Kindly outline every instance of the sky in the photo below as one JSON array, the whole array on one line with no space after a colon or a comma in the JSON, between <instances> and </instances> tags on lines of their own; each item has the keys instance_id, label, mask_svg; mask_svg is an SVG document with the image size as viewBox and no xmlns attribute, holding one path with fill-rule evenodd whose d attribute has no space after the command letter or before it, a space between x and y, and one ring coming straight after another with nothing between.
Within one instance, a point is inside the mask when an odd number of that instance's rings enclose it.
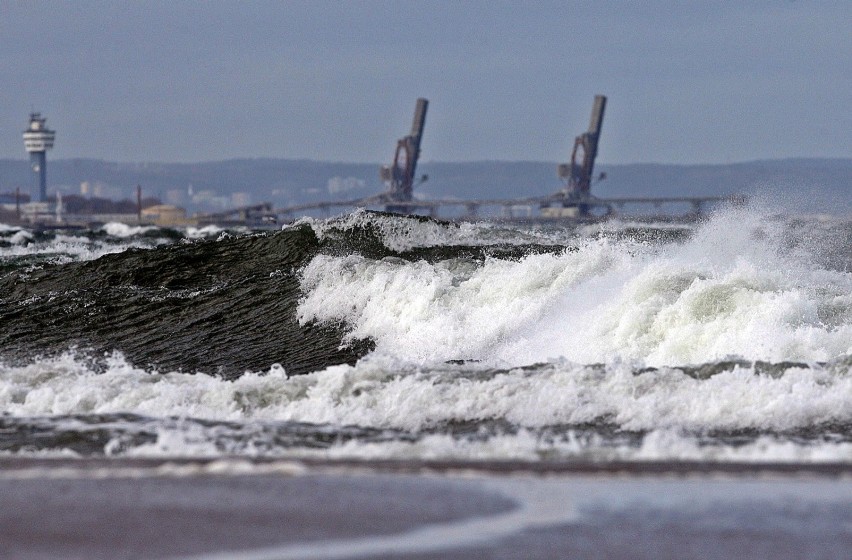
<instances>
[{"instance_id":1,"label":"sky","mask_svg":"<svg viewBox=\"0 0 852 560\"><path fill-rule=\"evenodd\" d=\"M353 1L57 2L0 0L0 158L26 159L21 136L31 110L41 111L58 136L49 159L92 158L126 162L196 162L251 157L292 158L369 163L390 161L398 138L408 133L417 96L431 100L421 150L424 161L566 161L576 135L586 130L595 93L609 97L598 157L601 163L719 163L795 157L852 158L852 1L777 0L762 2L670 1Z\"/></svg>"}]
</instances>

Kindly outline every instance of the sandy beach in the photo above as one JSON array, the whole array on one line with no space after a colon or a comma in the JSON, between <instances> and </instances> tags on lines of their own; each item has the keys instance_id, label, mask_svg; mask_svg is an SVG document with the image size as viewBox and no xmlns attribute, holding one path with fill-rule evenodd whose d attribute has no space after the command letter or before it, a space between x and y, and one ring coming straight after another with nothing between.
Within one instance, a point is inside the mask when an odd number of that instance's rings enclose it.
<instances>
[{"instance_id":1,"label":"sandy beach","mask_svg":"<svg viewBox=\"0 0 852 560\"><path fill-rule=\"evenodd\" d=\"M845 558L852 543L852 496L849 465L640 463L623 465L490 463L197 460L5 459L0 463L0 488L5 506L0 514L0 557L12 559L137 558L141 559L432 558L756 558Z\"/></svg>"}]
</instances>

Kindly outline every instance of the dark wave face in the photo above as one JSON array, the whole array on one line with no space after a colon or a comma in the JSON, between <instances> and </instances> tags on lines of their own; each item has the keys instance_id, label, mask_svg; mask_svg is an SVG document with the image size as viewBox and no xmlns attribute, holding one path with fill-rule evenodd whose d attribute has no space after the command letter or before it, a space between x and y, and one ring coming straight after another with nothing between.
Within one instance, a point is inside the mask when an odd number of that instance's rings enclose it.
<instances>
[{"instance_id":1,"label":"dark wave face","mask_svg":"<svg viewBox=\"0 0 852 560\"><path fill-rule=\"evenodd\" d=\"M0 279L0 320L3 326L0 342L7 356L24 359L37 355L62 352L73 346L96 354L119 350L135 363L167 370L199 371L231 375L252 369L267 369L273 363L281 363L291 372L311 371L329 364L353 361L369 347L365 344L353 344L342 350L340 328L309 325L300 328L295 319L295 309L300 296L297 272L322 246L308 226L275 233L243 236L147 249L132 249L91 261L47 266L31 272L17 270Z\"/></svg>"}]
</instances>

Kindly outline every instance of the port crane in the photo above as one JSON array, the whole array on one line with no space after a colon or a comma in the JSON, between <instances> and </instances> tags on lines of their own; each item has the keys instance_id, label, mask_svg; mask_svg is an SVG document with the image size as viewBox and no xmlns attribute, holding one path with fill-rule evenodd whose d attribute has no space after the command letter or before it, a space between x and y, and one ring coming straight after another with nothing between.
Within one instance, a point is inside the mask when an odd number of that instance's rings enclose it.
<instances>
[{"instance_id":1,"label":"port crane","mask_svg":"<svg viewBox=\"0 0 852 560\"><path fill-rule=\"evenodd\" d=\"M512 218L513 209L519 207L539 207L539 219L590 221L615 214L627 205L651 204L656 207L671 203L685 203L692 206L692 215L700 215L704 205L719 202L741 203L745 201L743 196L689 197L627 197L601 198L592 194L592 184L605 178L604 172L594 179L594 169L607 101L605 95L595 95L588 130L575 138L569 164L558 165L557 175L564 183L563 189L548 195L505 199L480 199L470 200L448 199L415 199L414 187L427 179L425 175L417 179L416 171L429 100L422 98L417 99L411 133L398 140L392 164L381 168L380 176L386 187L384 192L364 198L349 200L309 203L276 209L271 212L284 217L292 217L301 212L315 210L329 212L332 208L383 207L386 211L400 213L426 212L434 216L441 207L463 207L464 218L475 218L482 207L499 207L503 209L502 216Z\"/></svg>"},{"instance_id":2,"label":"port crane","mask_svg":"<svg viewBox=\"0 0 852 560\"><path fill-rule=\"evenodd\" d=\"M392 203L399 202L410 203L413 199L413 190L416 178L416 168L420 153L420 146L425 124L426 113L428 106L428 100L424 98L417 98L414 117L410 134L398 140L393 162L391 166L383 166L380 170L380 176L387 188L384 198L387 202L387 211L405 211L409 209L405 206L397 207ZM428 177L424 175L420 181L425 181Z\"/></svg>"}]
</instances>

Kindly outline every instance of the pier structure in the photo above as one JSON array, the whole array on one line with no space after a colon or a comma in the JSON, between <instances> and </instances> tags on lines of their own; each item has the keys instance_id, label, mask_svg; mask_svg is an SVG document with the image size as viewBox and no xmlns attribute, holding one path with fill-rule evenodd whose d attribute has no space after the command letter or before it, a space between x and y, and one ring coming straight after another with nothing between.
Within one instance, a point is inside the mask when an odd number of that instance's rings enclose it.
<instances>
[{"instance_id":1,"label":"pier structure","mask_svg":"<svg viewBox=\"0 0 852 560\"><path fill-rule=\"evenodd\" d=\"M47 119L35 112L30 114L29 126L23 133L25 149L30 155L30 162L33 180L33 190L38 193L38 201L47 202L46 155L46 151L53 148L56 132L47 128L45 123Z\"/></svg>"}]
</instances>

